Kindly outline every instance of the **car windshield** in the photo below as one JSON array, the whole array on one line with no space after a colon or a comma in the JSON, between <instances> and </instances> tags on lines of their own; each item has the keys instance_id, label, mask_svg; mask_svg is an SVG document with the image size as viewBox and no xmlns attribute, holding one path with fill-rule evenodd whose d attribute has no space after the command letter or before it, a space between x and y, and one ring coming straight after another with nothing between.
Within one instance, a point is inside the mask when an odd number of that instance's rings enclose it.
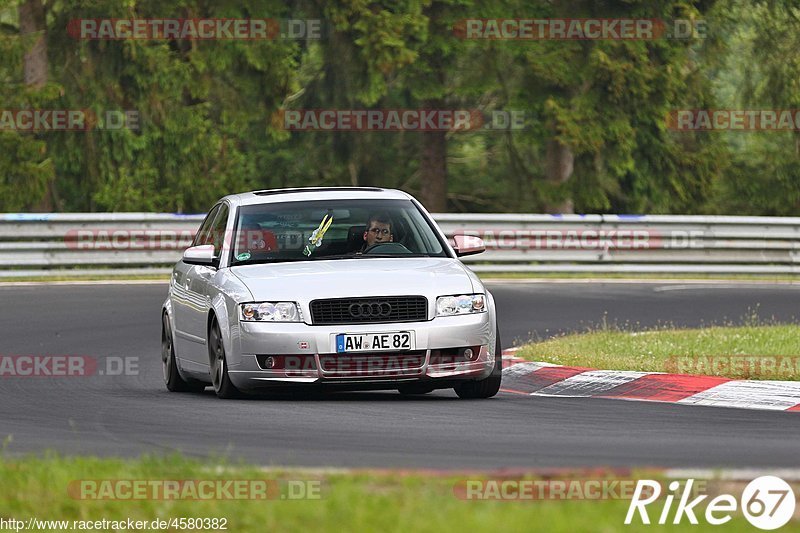
<instances>
[{"instance_id":1,"label":"car windshield","mask_svg":"<svg viewBox=\"0 0 800 533\"><path fill-rule=\"evenodd\" d=\"M273 203L244 206L239 209L236 224L232 265L295 261L311 261L323 259L364 259L392 256L421 257L447 257L446 252L440 239L416 205L409 200L324 200L300 202Z\"/></svg>"}]
</instances>

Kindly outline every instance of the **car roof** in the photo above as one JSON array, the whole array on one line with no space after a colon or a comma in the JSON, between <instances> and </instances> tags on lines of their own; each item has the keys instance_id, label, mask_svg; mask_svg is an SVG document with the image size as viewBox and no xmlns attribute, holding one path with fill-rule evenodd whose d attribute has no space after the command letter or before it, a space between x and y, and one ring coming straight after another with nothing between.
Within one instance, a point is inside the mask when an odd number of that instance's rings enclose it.
<instances>
[{"instance_id":1,"label":"car roof","mask_svg":"<svg viewBox=\"0 0 800 533\"><path fill-rule=\"evenodd\" d=\"M267 189L229 195L223 198L235 206L253 205L262 204L319 200L352 199L411 199L411 195L399 190L374 187L307 187L301 188Z\"/></svg>"}]
</instances>

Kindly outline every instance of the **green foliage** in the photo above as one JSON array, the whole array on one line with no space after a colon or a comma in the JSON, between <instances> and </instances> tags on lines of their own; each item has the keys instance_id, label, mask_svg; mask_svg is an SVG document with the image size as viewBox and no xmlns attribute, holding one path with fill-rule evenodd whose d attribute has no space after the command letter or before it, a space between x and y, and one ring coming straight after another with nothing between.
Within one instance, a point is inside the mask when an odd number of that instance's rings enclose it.
<instances>
[{"instance_id":1,"label":"green foliage","mask_svg":"<svg viewBox=\"0 0 800 533\"><path fill-rule=\"evenodd\" d=\"M46 183L55 176L55 166L48 152L46 140L40 135L10 131L0 131L0 210L13 211L22 211L40 202L46 194ZM16 2L2 1L0 5L0 66L0 109L15 110L33 107L44 107L55 101L60 90L57 84L48 84L39 89L26 88L22 79L23 56L32 39L17 38Z\"/></svg>"},{"instance_id":2,"label":"green foliage","mask_svg":"<svg viewBox=\"0 0 800 533\"><path fill-rule=\"evenodd\" d=\"M795 2L777 2L761 1L754 4L729 0L720 6L736 24L730 23L729 54L715 81L725 107L744 109L771 109L794 110L800 109L800 57L796 54L800 43L800 9ZM732 132L726 136L730 161L730 168L724 179L716 182L714 212L730 212L785 216L796 216L800 210L800 132L776 132L765 131L748 133Z\"/></svg>"},{"instance_id":3,"label":"green foliage","mask_svg":"<svg viewBox=\"0 0 800 533\"><path fill-rule=\"evenodd\" d=\"M669 131L665 117L677 108L800 108L799 11L788 2L725 0L714 2L611 0L605 2L509 0L424 0L304 2L285 4L275 0L224 2L129 0L66 0L45 3L50 83L38 89L26 87L22 78L24 55L37 36L19 36L18 0L0 0L0 109L90 109L103 119L107 110L136 110L140 128L38 133L0 132L0 212L40 209L47 196L60 211L204 211L220 195L255 188L315 185L380 185L420 192L421 134L413 132L285 132L274 118L281 109L440 108L524 112L525 130L453 132L447 138L449 208L459 211L538 211L570 199L578 212L795 214L800 203L798 136L792 133L693 133ZM66 26L76 18L130 18L134 17L323 19L321 40L220 41L164 40L86 41L69 36ZM453 30L462 18L648 18L705 20L710 33L703 39L539 41L465 40ZM555 139L574 155L574 172L561 184L546 176L546 146Z\"/></svg>"}]
</instances>

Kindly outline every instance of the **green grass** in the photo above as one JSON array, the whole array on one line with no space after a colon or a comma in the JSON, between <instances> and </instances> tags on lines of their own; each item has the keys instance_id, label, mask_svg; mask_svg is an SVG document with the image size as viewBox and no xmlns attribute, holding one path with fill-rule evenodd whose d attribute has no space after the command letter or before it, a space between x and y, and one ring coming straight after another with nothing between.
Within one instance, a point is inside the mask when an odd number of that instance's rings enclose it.
<instances>
[{"instance_id":1,"label":"green grass","mask_svg":"<svg viewBox=\"0 0 800 533\"><path fill-rule=\"evenodd\" d=\"M186 459L176 455L166 458L146 457L136 460L106 459L80 457L64 458L49 454L44 457L0 458L0 518L70 520L146 520L188 517L228 518L228 531L239 532L284 531L459 531L523 531L544 530L557 532L592 531L603 532L680 530L675 527L645 526L624 526L624 522L629 500L531 501L516 502L463 500L454 495L453 484L466 479L483 479L477 475L458 476L389 472L348 472L332 473L274 469L265 470L247 466L218 467L215 463ZM286 500L132 500L122 501L73 499L66 490L73 480L227 479L318 480L321 488L320 499ZM724 527L726 531L743 531L749 528L740 514ZM701 520L701 525L692 527L692 531L717 531ZM657 503L658 507L649 513L656 520L662 505ZM638 477L653 477L642 470ZM785 529L798 529L794 521ZM626 477L636 480L637 472Z\"/></svg>"},{"instance_id":2,"label":"green grass","mask_svg":"<svg viewBox=\"0 0 800 533\"><path fill-rule=\"evenodd\" d=\"M676 329L667 327L648 331L626 331L615 328L602 328L584 333L561 336L524 346L516 355L525 359L565 365L601 369L668 372L722 376L732 378L794 380L800 379L800 327L793 325L748 325L739 327L710 327L699 329Z\"/></svg>"}]
</instances>

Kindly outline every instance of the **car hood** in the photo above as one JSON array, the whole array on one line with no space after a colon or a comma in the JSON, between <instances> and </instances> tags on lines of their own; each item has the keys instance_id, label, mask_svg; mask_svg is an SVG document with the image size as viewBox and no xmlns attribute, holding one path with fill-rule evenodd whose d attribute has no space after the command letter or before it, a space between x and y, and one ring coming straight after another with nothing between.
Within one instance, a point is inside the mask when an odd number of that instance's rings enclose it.
<instances>
[{"instance_id":1,"label":"car hood","mask_svg":"<svg viewBox=\"0 0 800 533\"><path fill-rule=\"evenodd\" d=\"M473 284L466 268L457 260L450 258L373 258L361 259L323 260L239 266L231 268L247 287L255 300L286 301L309 301L320 298L408 295L423 295L430 298L439 295L474 293Z\"/></svg>"}]
</instances>

